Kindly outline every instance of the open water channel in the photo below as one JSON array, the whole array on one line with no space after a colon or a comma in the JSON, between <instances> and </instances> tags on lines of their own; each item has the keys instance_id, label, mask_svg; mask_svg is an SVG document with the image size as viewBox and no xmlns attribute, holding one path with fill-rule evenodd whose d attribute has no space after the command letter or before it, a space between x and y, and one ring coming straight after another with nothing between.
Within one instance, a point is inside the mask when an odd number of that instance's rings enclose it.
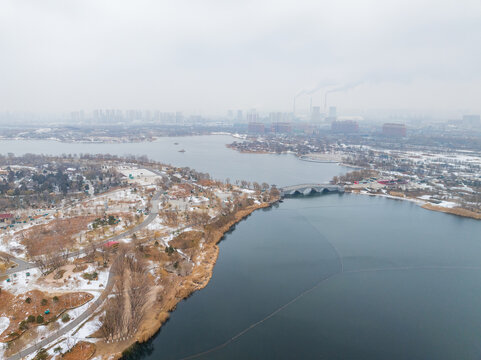
<instances>
[{"instance_id":1,"label":"open water channel","mask_svg":"<svg viewBox=\"0 0 481 360\"><path fill-rule=\"evenodd\" d=\"M180 359L197 355L201 359L479 359L481 355L481 222L423 209L413 203L351 194L323 196L289 199L273 208L257 211L236 226L220 244L220 255L209 285L178 305L171 318L151 341L139 347L130 359ZM281 185L326 181L348 169L332 164L303 162L290 155L240 154L224 147L233 139L225 136L201 136L203 137L164 138L152 143L117 144L69 144L46 141L0 141L0 153L99 153L147 155L153 159L210 173L217 179L243 179Z\"/></svg>"}]
</instances>

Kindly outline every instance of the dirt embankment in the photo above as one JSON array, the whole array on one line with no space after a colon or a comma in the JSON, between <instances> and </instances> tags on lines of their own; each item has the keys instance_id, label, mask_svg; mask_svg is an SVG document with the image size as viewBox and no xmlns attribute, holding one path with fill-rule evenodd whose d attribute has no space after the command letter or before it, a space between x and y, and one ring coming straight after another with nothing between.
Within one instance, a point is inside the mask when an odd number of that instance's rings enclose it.
<instances>
[{"instance_id":1,"label":"dirt embankment","mask_svg":"<svg viewBox=\"0 0 481 360\"><path fill-rule=\"evenodd\" d=\"M469 210L457 207L451 208L444 207L438 206L428 203L421 206L424 208L429 210L442 212L459 216L472 218L476 219L481 220L481 213L474 212Z\"/></svg>"},{"instance_id":2,"label":"dirt embankment","mask_svg":"<svg viewBox=\"0 0 481 360\"><path fill-rule=\"evenodd\" d=\"M254 211L258 209L270 206L270 204L266 204L255 205L237 212L233 220L229 222L220 228L215 230L212 235L212 241L204 245L203 254L203 259L200 265L195 267L189 276L184 277L176 291L175 297L166 302L164 309L160 313L156 314L155 318L145 323L143 328L139 333L137 339L140 343L146 341L154 335L169 316L169 312L175 309L178 302L188 297L194 292L204 288L212 278L213 270L219 254L219 248L217 245L229 229L234 225L249 215Z\"/></svg>"},{"instance_id":3,"label":"dirt embankment","mask_svg":"<svg viewBox=\"0 0 481 360\"><path fill-rule=\"evenodd\" d=\"M184 299L189 297L193 292L203 289L209 282L212 276L214 267L219 254L219 249L218 244L226 233L236 224L256 210L262 208L270 207L272 203L263 203L250 206L237 212L232 219L220 227L211 232L209 241L204 243L202 249L195 258L198 262L198 264L189 275L181 277L170 274L163 270L163 277L169 285L158 291L151 304L149 314L146 319L140 327L136 336L129 341L113 344L97 343L98 350L97 354L112 354L116 352L115 358L120 359L123 355L117 351L127 349L135 343L142 343L147 341L155 334L168 319L171 311L175 309L177 304Z\"/></svg>"}]
</instances>

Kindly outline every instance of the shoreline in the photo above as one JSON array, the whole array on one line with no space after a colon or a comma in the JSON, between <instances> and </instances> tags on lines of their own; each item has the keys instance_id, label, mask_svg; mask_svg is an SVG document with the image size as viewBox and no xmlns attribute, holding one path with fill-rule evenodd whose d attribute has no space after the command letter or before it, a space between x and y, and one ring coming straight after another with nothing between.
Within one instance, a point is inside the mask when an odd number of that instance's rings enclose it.
<instances>
[{"instance_id":1,"label":"shoreline","mask_svg":"<svg viewBox=\"0 0 481 360\"><path fill-rule=\"evenodd\" d=\"M476 220L481 220L481 213L476 213L472 211L463 208L457 207L451 208L447 207L437 206L427 201L419 199L406 197L396 196L388 194L382 194L363 192L357 192L349 191L350 194L364 195L382 197L389 199L396 200L401 200L410 202L414 203L424 209L427 210L443 213Z\"/></svg>"},{"instance_id":2,"label":"shoreline","mask_svg":"<svg viewBox=\"0 0 481 360\"><path fill-rule=\"evenodd\" d=\"M135 347L147 342L157 334L170 317L170 315L176 308L178 303L189 298L195 292L204 289L210 281L213 275L213 271L219 255L220 250L218 245L224 238L227 233L237 224L248 217L257 210L270 207L275 204L278 200L276 201L254 205L237 212L234 219L219 229L215 230L212 235L213 239L203 253L208 259L204 262L182 281L180 288L175 289L175 297L167 301L165 305L161 307L158 303L154 303L152 309L154 313L151 319L144 321L136 335L122 345L122 343L110 344L102 343L102 347L108 348L112 348L111 355L115 359L121 359L130 351L135 349Z\"/></svg>"},{"instance_id":3,"label":"shoreline","mask_svg":"<svg viewBox=\"0 0 481 360\"><path fill-rule=\"evenodd\" d=\"M207 263L188 277L181 288L177 290L177 296L163 309L155 314L153 321L144 328L134 337L132 341L125 345L119 353L114 355L114 359L121 359L131 350L135 351L135 347L140 345L148 341L155 336L170 317L170 313L174 311L178 303L189 298L195 292L204 289L210 281L213 275L213 271L219 255L220 251L218 244L222 241L227 233L237 224L248 217L257 210L270 207L275 204L279 200L269 203L264 203L252 206L236 213L235 219L214 232L214 239L205 253L209 255L209 259ZM446 208L435 206L430 203L420 199L396 196L388 194L379 194L363 192L351 192L351 194L382 197L393 200L401 200L411 202L427 210L442 212L467 218L481 219L481 214L469 215L462 211L458 213L457 210L468 210L456 208Z\"/></svg>"}]
</instances>

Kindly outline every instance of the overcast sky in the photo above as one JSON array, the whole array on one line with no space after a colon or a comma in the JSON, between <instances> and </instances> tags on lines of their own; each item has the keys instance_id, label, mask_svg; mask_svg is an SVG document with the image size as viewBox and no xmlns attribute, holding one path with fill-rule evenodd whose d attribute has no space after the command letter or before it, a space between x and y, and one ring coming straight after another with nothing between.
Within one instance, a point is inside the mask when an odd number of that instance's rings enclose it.
<instances>
[{"instance_id":1,"label":"overcast sky","mask_svg":"<svg viewBox=\"0 0 481 360\"><path fill-rule=\"evenodd\" d=\"M313 105L320 105L327 89L344 89L328 95L328 105L336 105L340 108L425 109L481 111L481 0L398 0L330 0L237 0L170 0L110 0L1 0L0 5L0 110L42 111L63 111L100 108L181 110L187 113L223 113L228 109L291 110L294 96L299 93L298 107L306 107L312 95Z\"/></svg>"}]
</instances>

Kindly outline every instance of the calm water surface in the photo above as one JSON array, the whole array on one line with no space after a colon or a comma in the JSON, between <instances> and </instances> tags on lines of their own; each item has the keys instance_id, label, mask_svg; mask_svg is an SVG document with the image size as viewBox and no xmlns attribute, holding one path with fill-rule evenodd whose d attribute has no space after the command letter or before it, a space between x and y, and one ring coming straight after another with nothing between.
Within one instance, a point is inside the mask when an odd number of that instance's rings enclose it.
<instances>
[{"instance_id":1,"label":"calm water surface","mask_svg":"<svg viewBox=\"0 0 481 360\"><path fill-rule=\"evenodd\" d=\"M197 358L207 359L479 359L481 352L481 224L476 221L423 210L412 203L345 194L288 200L275 209L257 212L236 226L220 245L220 256L211 281L207 287L179 305L169 321L151 342L144 346L131 358L138 359L179 359L214 348L227 342L226 346ZM309 289L302 297L233 341L227 341Z\"/></svg>"},{"instance_id":2,"label":"calm water surface","mask_svg":"<svg viewBox=\"0 0 481 360\"><path fill-rule=\"evenodd\" d=\"M346 169L335 164L322 164L298 160L294 155L250 154L243 154L227 148L225 145L239 140L230 136L220 135L210 136L164 137L152 142L113 144L60 143L53 141L0 141L0 153L5 154L9 152L19 155L27 153L46 154L80 154L85 153L96 154L137 155L146 155L151 159L181 167L187 166L203 172L208 172L216 179L243 180L265 182L282 186L310 182L325 182L331 180L333 176L343 173ZM178 151L184 149L184 154Z\"/></svg>"},{"instance_id":3,"label":"calm water surface","mask_svg":"<svg viewBox=\"0 0 481 360\"><path fill-rule=\"evenodd\" d=\"M206 288L179 304L171 319L150 342L138 348L132 359L179 359L215 349L197 359L481 359L481 222L424 210L412 203L345 194L291 199L271 209L258 211L237 225L220 244L220 255L211 281ZM165 138L153 143L125 144L65 144L53 142L0 142L0 152L28 153L80 153L145 154L156 160L209 172L217 179L243 179L268 182L280 185L325 181L347 169L334 165L303 162L292 156L238 154L223 146L233 138L222 136ZM179 148L184 148L186 153L178 153Z\"/></svg>"}]
</instances>

